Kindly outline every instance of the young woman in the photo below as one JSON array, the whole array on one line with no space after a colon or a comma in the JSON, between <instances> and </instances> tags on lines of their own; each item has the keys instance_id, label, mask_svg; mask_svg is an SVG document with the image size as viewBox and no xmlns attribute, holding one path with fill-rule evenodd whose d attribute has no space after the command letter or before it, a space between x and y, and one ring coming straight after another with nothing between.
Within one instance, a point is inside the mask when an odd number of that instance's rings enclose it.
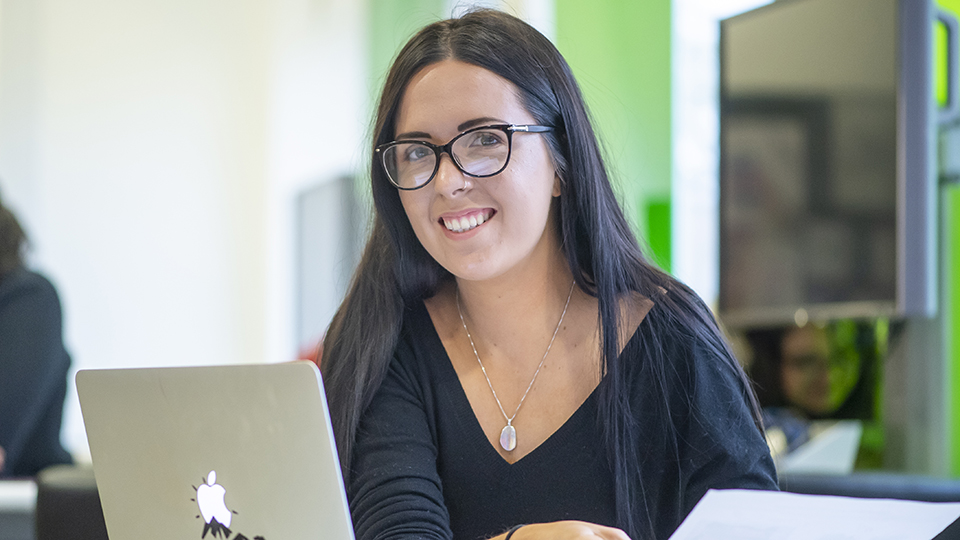
<instances>
[{"instance_id":1,"label":"young woman","mask_svg":"<svg viewBox=\"0 0 960 540\"><path fill-rule=\"evenodd\" d=\"M775 471L761 432L755 398L707 308L692 291L646 262L615 199L579 89L565 61L549 41L520 19L486 9L427 26L404 47L391 69L378 108L371 175L376 214L373 230L351 289L328 331L321 364L358 538L502 539L667 538L708 488L776 488Z\"/></svg>"}]
</instances>

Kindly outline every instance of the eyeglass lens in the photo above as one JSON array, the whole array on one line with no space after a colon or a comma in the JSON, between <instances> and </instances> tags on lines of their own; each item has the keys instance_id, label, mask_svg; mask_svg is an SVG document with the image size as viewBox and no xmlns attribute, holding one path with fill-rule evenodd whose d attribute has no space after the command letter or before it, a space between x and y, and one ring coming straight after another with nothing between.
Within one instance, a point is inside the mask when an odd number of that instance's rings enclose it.
<instances>
[{"instance_id":1,"label":"eyeglass lens","mask_svg":"<svg viewBox=\"0 0 960 540\"><path fill-rule=\"evenodd\" d=\"M504 131L496 129L482 129L465 133L454 140L451 149L452 158L462 171L473 176L488 176L497 173L504 167L510 151L508 135ZM438 152L423 142L404 142L388 147L383 153L383 162L387 173L393 182L402 188L408 189L418 187L430 181L437 167Z\"/></svg>"}]
</instances>

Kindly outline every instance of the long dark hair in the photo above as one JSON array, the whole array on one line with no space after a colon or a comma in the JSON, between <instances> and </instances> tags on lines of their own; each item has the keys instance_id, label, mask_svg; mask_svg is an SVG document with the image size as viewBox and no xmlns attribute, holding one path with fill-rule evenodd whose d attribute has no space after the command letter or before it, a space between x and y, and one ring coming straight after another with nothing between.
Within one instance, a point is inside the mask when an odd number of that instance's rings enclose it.
<instances>
[{"instance_id":1,"label":"long dark hair","mask_svg":"<svg viewBox=\"0 0 960 540\"><path fill-rule=\"evenodd\" d=\"M635 518L639 479L636 416L630 409L628 378L619 362L619 298L634 292L653 299L665 315L659 319L701 341L740 374L760 426L759 412L745 379L708 309L692 291L646 261L614 195L581 92L567 63L549 40L523 21L498 11L478 10L457 18L434 23L421 30L401 50L390 71L380 99L371 147L393 140L400 101L408 81L426 66L451 58L487 69L516 85L522 103L538 124L554 126L554 132L543 134L562 184L558 216L561 247L579 288L598 299L602 342L602 375L612 382L601 386L598 424L603 427L607 454L615 481L618 524L634 538L642 536ZM359 420L382 381L398 338L405 304L432 296L450 275L420 245L402 209L397 189L390 184L378 162L371 165L371 184L376 211L372 233L347 296L335 316L326 336L321 365L344 475L349 475L354 438ZM666 381L664 351L656 332L652 343L644 343L644 358L659 381Z\"/></svg>"},{"instance_id":2,"label":"long dark hair","mask_svg":"<svg viewBox=\"0 0 960 540\"><path fill-rule=\"evenodd\" d=\"M0 281L4 278L7 274L23 264L23 254L27 241L26 236L20 224L14 214L7 208L3 204L2 198L0 198Z\"/></svg>"}]
</instances>

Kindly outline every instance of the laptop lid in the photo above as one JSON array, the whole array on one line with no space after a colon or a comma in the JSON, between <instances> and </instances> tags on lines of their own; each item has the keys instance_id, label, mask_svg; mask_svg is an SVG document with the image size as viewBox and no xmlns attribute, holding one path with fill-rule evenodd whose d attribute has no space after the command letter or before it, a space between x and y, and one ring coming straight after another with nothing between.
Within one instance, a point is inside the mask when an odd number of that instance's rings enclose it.
<instances>
[{"instance_id":1,"label":"laptop lid","mask_svg":"<svg viewBox=\"0 0 960 540\"><path fill-rule=\"evenodd\" d=\"M297 538L353 539L352 525L319 371L312 362L202 367L83 370L75 377L108 534L111 540L150 540L222 538L232 540L275 540Z\"/></svg>"}]
</instances>

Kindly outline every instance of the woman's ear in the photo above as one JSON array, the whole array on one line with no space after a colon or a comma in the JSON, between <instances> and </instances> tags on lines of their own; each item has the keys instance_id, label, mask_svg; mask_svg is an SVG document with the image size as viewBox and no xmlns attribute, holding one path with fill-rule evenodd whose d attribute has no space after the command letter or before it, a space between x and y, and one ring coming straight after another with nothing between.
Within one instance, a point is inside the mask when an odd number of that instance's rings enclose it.
<instances>
[{"instance_id":1,"label":"woman's ear","mask_svg":"<svg viewBox=\"0 0 960 540\"><path fill-rule=\"evenodd\" d=\"M558 173L555 173L555 177L554 182L552 193L553 197L557 197L561 195L561 189L562 181Z\"/></svg>"}]
</instances>

